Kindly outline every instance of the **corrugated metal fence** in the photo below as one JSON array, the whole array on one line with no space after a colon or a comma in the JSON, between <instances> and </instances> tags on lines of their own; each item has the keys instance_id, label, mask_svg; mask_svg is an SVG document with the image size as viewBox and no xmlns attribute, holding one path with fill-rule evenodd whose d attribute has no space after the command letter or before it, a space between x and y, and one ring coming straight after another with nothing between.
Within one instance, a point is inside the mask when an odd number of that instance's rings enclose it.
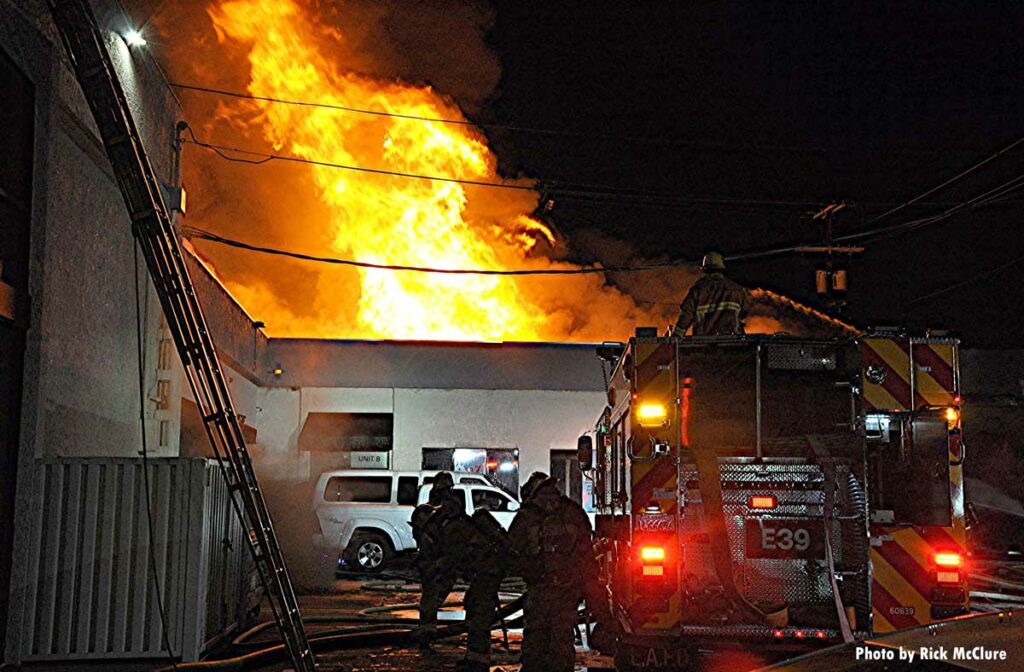
<instances>
[{"instance_id":1,"label":"corrugated metal fence","mask_svg":"<svg viewBox=\"0 0 1024 672\"><path fill-rule=\"evenodd\" d=\"M141 459L64 458L37 463L32 494L32 535L26 576L26 598L23 622L22 660L112 659L167 656L151 570L154 561L162 592L168 639L176 658L195 661L208 643L234 626L247 609L252 580L245 542L215 461L190 458L149 459L150 506L153 520L153 544L150 543Z\"/></svg>"}]
</instances>

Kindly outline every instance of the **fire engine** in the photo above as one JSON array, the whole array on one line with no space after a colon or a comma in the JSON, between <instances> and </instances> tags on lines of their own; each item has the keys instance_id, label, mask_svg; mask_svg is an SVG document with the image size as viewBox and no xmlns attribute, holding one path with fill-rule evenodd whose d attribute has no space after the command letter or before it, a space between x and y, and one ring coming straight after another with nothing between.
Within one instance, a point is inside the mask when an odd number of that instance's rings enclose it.
<instances>
[{"instance_id":1,"label":"fire engine","mask_svg":"<svg viewBox=\"0 0 1024 672\"><path fill-rule=\"evenodd\" d=\"M617 669L683 668L696 648L740 647L791 651L848 641L967 613L968 607L963 487L964 446L960 415L958 340L934 333L916 338L896 329L817 339L787 336L659 337L654 329L639 329L627 344L605 344L598 354L613 364L606 407L593 431L579 438L579 458L593 484L597 546L621 641L617 656Z\"/></svg>"}]
</instances>

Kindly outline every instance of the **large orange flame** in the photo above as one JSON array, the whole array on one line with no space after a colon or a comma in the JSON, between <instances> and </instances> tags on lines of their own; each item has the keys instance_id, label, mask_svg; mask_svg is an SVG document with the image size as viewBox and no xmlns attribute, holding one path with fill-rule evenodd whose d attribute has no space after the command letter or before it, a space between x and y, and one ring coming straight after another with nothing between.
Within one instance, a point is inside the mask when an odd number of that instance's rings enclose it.
<instances>
[{"instance_id":1,"label":"large orange flame","mask_svg":"<svg viewBox=\"0 0 1024 672\"><path fill-rule=\"evenodd\" d=\"M270 322L273 335L454 340L598 340L625 336L636 321L664 322L665 314L644 315L628 296L605 284L604 276L514 277L427 274L362 269L357 324L341 326L324 319L322 327L289 327L288 316L266 294L238 284L231 288L253 313ZM338 254L367 262L448 268L483 268L488 269L570 267L539 254L555 242L547 226L527 215L536 207L537 193L310 166L316 190L330 214L332 244ZM345 40L339 29L319 24L312 12L293 0L229 0L208 9L219 39L246 45L251 72L247 90L255 96L324 103L427 118L464 119L458 107L429 87L375 79L348 71L331 57L330 43ZM496 161L483 135L472 126L255 101L261 132L277 151L317 161L475 181L501 182Z\"/></svg>"}]
</instances>

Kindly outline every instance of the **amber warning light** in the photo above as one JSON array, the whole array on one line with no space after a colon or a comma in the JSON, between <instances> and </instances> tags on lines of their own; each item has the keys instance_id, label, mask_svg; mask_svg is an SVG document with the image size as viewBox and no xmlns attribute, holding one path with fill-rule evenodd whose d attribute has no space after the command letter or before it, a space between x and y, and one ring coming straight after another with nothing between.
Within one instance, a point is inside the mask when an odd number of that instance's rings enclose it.
<instances>
[{"instance_id":1,"label":"amber warning light","mask_svg":"<svg viewBox=\"0 0 1024 672\"><path fill-rule=\"evenodd\" d=\"M667 409L664 404L656 403L642 403L637 410L637 419L639 424L643 427L653 427L665 425L668 415Z\"/></svg>"}]
</instances>

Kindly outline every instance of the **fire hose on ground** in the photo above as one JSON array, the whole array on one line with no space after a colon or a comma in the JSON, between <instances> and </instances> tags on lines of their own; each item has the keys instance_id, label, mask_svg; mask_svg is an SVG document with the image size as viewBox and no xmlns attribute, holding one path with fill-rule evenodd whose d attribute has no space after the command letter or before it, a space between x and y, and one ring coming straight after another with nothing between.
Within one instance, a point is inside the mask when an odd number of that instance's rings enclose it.
<instances>
[{"instance_id":1,"label":"fire hose on ground","mask_svg":"<svg viewBox=\"0 0 1024 672\"><path fill-rule=\"evenodd\" d=\"M972 611L979 612L1000 611L1010 609L1024 609L1024 580L1006 578L1006 574L1013 576L1020 576L1021 568L1018 563L991 563L994 565L986 568L990 571L995 570L1000 576L994 576L990 574L974 573L969 576L971 605Z\"/></svg>"},{"instance_id":2,"label":"fire hose on ground","mask_svg":"<svg viewBox=\"0 0 1024 672\"><path fill-rule=\"evenodd\" d=\"M366 608L357 613L351 614L303 617L303 622L308 624L329 623L346 623L361 624L316 632L312 637L323 637L331 635L351 634L359 632L372 633L402 627L412 629L418 624L418 619L401 617L389 618L375 615L418 609L419 604L397 604ZM230 644L234 650L256 650L266 647L274 642L262 641L249 641L266 630L276 628L276 622L268 621L256 625L235 637ZM522 594L501 592L498 597L502 605L513 604ZM441 607L463 607L463 601L454 600L445 602ZM505 622L507 627L515 628L520 619Z\"/></svg>"},{"instance_id":3,"label":"fire hose on ground","mask_svg":"<svg viewBox=\"0 0 1024 672\"><path fill-rule=\"evenodd\" d=\"M419 605L391 605L366 609L357 614L330 616L303 616L303 623L361 623L348 628L339 628L309 635L308 640L315 653L347 649L412 643L413 630L419 619L387 619L373 616L372 613L384 613L415 608ZM243 647L257 645L263 648L226 659L179 663L175 666L160 667L156 672L172 672L176 670L250 670L287 659L288 653L284 644L263 642L249 644L246 640L275 625L272 621L260 624L236 637L234 644ZM523 608L524 596L520 595L499 607L497 622L509 625L505 620ZM438 627L435 639L440 640L460 635L466 631L466 623L461 622ZM460 601L446 602L443 606L462 606ZM501 593L499 597L512 597L507 593Z\"/></svg>"}]
</instances>

